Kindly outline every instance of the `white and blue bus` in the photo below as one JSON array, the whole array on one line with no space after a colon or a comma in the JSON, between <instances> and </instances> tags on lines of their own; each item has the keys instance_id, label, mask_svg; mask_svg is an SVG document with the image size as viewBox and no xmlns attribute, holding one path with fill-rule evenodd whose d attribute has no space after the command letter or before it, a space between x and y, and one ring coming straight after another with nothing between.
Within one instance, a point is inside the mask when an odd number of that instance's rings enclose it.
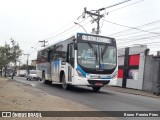
<instances>
[{"instance_id":1,"label":"white and blue bus","mask_svg":"<svg viewBox=\"0 0 160 120\"><path fill-rule=\"evenodd\" d=\"M60 42L54 44L43 49L38 51L37 60L37 64L36 68L37 70L37 74L40 79L42 79L43 83L61 83L63 88L64 89L68 89L69 85L80 86L88 86L92 87L94 91L98 91L102 87L107 84L113 79L117 77L117 51L116 42L114 38L107 37L98 35L79 33L75 33L77 34L75 35L70 38Z\"/></svg>"}]
</instances>

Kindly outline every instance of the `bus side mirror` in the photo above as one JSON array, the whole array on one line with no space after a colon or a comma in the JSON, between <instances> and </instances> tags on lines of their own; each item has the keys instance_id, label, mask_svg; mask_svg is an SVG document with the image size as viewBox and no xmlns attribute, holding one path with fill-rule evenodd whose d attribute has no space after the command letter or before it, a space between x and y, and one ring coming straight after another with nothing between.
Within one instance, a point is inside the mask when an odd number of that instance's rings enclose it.
<instances>
[{"instance_id":1,"label":"bus side mirror","mask_svg":"<svg viewBox=\"0 0 160 120\"><path fill-rule=\"evenodd\" d=\"M61 65L66 65L66 61L62 60L64 61L61 61Z\"/></svg>"}]
</instances>

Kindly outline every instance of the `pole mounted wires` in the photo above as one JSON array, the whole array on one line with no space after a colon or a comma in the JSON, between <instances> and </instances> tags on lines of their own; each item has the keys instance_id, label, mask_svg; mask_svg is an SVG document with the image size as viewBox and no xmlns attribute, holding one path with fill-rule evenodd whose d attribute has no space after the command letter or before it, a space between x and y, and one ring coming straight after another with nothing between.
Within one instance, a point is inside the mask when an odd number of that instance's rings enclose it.
<instances>
[{"instance_id":1,"label":"pole mounted wires","mask_svg":"<svg viewBox=\"0 0 160 120\"><path fill-rule=\"evenodd\" d=\"M114 9L115 10L109 11L109 12L106 12L106 9L109 9L109 8L115 7L125 3L130 2L131 0L127 0L105 7L96 10L91 10L89 11L89 10L88 11L86 7L84 8L84 12L82 13L82 18L85 18L86 14L88 14L92 19L91 23L94 23L95 22L97 24L97 27L96 30L95 29L91 29L95 31L92 31L92 33L99 34L100 33L103 26L103 23L106 20L101 18L105 18L105 15L108 15L111 12L136 4L143 1L143 0L140 0L140 1L134 2L135 3L130 4L117 9ZM102 24L100 28L100 21L102 19ZM101 14L101 11L104 11L104 13L103 14Z\"/></svg>"}]
</instances>

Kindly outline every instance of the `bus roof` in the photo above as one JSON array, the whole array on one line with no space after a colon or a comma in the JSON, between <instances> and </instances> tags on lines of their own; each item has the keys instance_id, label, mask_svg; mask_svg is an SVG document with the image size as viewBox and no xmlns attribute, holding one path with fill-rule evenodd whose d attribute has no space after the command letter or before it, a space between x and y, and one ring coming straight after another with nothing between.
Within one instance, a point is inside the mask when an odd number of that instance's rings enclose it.
<instances>
[{"instance_id":1,"label":"bus roof","mask_svg":"<svg viewBox=\"0 0 160 120\"><path fill-rule=\"evenodd\" d=\"M49 48L58 43L60 43L64 41L72 38L72 37L76 37L73 35L67 39L59 41L55 41L57 42L51 44L51 45L48 46L38 50L38 52L46 49Z\"/></svg>"},{"instance_id":2,"label":"bus roof","mask_svg":"<svg viewBox=\"0 0 160 120\"><path fill-rule=\"evenodd\" d=\"M74 34L70 37L69 37L66 39L59 41L56 42L48 46L38 50L38 52L44 50L48 48L50 48L54 45L58 43L60 43L66 40L68 40L72 38L77 38L78 33L79 34L88 35L92 35L96 36L98 35L96 34L82 33L78 32ZM98 36L102 37L106 37L107 36L99 35ZM108 37L107 38L113 39L114 38Z\"/></svg>"}]
</instances>

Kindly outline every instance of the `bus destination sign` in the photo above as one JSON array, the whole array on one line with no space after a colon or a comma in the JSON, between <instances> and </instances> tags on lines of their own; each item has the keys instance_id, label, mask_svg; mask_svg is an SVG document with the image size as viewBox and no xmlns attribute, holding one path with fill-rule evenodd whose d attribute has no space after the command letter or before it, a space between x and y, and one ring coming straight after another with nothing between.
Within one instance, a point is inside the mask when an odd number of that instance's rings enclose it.
<instances>
[{"instance_id":1,"label":"bus destination sign","mask_svg":"<svg viewBox=\"0 0 160 120\"><path fill-rule=\"evenodd\" d=\"M107 43L111 43L111 39L104 37L93 35L83 35L85 34L82 35L78 34L79 39L87 41L100 42Z\"/></svg>"}]
</instances>

